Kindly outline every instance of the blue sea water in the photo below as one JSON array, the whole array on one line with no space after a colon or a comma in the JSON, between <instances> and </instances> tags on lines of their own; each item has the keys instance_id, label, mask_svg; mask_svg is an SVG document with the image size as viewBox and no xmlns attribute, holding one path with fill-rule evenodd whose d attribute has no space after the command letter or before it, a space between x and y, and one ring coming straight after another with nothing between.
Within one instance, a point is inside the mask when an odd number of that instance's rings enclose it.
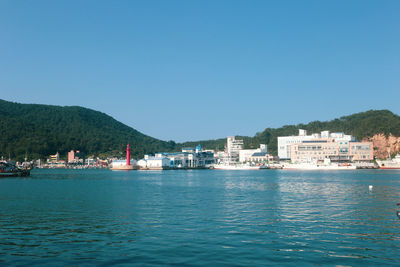
<instances>
[{"instance_id":1,"label":"blue sea water","mask_svg":"<svg viewBox=\"0 0 400 267\"><path fill-rule=\"evenodd\" d=\"M124 171L114 172L107 170L43 170L35 169L28 178L9 178L0 180L0 265L8 266L19 265L29 266L36 265L100 266L119 265L162 266L167 265L194 266L332 265L357 266L364 265L400 265L400 220L396 215L400 198L400 171L376 170L336 171L338 172L269 170L249 171L189 170L185 171Z\"/></svg>"}]
</instances>

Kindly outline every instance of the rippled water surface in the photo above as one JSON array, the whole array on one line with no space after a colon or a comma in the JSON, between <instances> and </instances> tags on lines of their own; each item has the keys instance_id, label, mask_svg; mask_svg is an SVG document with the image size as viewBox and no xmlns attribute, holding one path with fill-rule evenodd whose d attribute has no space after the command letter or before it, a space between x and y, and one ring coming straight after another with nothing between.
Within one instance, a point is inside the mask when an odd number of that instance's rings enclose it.
<instances>
[{"instance_id":1,"label":"rippled water surface","mask_svg":"<svg viewBox=\"0 0 400 267\"><path fill-rule=\"evenodd\" d=\"M397 205L400 201L400 171L366 170L331 172L305 172L274 170L248 171L228 171L206 170L182 171L146 171L114 172L107 170L33 170L31 177L0 179L0 265L125 265L213 265L224 266L297 265L400 265L400 221L396 215Z\"/></svg>"}]
</instances>

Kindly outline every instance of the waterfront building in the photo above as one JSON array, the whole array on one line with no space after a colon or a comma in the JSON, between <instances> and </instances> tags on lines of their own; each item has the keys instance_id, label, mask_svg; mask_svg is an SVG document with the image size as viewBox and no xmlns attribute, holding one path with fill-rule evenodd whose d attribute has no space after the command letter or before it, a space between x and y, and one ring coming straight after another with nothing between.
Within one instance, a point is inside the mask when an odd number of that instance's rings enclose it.
<instances>
[{"instance_id":1,"label":"waterfront building","mask_svg":"<svg viewBox=\"0 0 400 267\"><path fill-rule=\"evenodd\" d=\"M170 159L166 158L167 157L153 156L145 155L145 158L138 161L137 164L139 168L139 169L158 170L169 169L170 167Z\"/></svg>"},{"instance_id":2,"label":"waterfront building","mask_svg":"<svg viewBox=\"0 0 400 267\"><path fill-rule=\"evenodd\" d=\"M47 160L47 164L45 164L45 167L48 168L65 168L65 166L66 162L64 160L60 160L59 154L58 152L54 155L50 155L48 159Z\"/></svg>"},{"instance_id":3,"label":"waterfront building","mask_svg":"<svg viewBox=\"0 0 400 267\"><path fill-rule=\"evenodd\" d=\"M67 163L71 164L82 163L83 165L83 159L81 159L81 155L79 150L78 150L75 152L74 150L70 150L72 151L68 152Z\"/></svg>"},{"instance_id":4,"label":"waterfront building","mask_svg":"<svg viewBox=\"0 0 400 267\"><path fill-rule=\"evenodd\" d=\"M242 162L253 162L268 161L267 145L265 144L260 144L260 147L256 149L245 149L239 150L239 161Z\"/></svg>"},{"instance_id":5,"label":"waterfront building","mask_svg":"<svg viewBox=\"0 0 400 267\"><path fill-rule=\"evenodd\" d=\"M71 163L75 160L75 154L74 150L70 150L72 151L68 152L68 161L66 162Z\"/></svg>"},{"instance_id":6,"label":"waterfront building","mask_svg":"<svg viewBox=\"0 0 400 267\"><path fill-rule=\"evenodd\" d=\"M373 160L373 147L372 142L357 142L354 137L340 133L330 133L326 131L321 133L318 137L310 140L303 140L303 142L291 144L289 149L290 153L289 157L293 163L313 163L322 162L328 159L332 162L368 162Z\"/></svg>"},{"instance_id":7,"label":"waterfront building","mask_svg":"<svg viewBox=\"0 0 400 267\"><path fill-rule=\"evenodd\" d=\"M243 148L244 144L242 139L236 139L235 136L228 136L227 139L227 141L225 149L226 156L227 157L223 160L229 164L234 163L239 161L239 156L240 152Z\"/></svg>"},{"instance_id":8,"label":"waterfront building","mask_svg":"<svg viewBox=\"0 0 400 267\"><path fill-rule=\"evenodd\" d=\"M166 153L163 152L157 153L153 156L145 155L144 159L138 161L138 166L141 168L149 168L149 166L156 168L164 168L162 169L171 168L206 168L210 166L215 163L214 153L210 151L203 151L200 145L195 148L182 148L182 152ZM166 160L163 159L168 159L168 164ZM153 161L150 164L149 161Z\"/></svg>"},{"instance_id":9,"label":"waterfront building","mask_svg":"<svg viewBox=\"0 0 400 267\"><path fill-rule=\"evenodd\" d=\"M260 144L260 147L256 149L243 149L244 143L242 139L237 139L233 136L227 136L227 142L225 146L225 151L221 152L222 151L215 152L216 160L216 164L217 162L219 167L223 165L226 166L237 166L244 163L249 164L258 165L259 162L265 164L274 158L268 154L267 145L265 144Z\"/></svg>"},{"instance_id":10,"label":"waterfront building","mask_svg":"<svg viewBox=\"0 0 400 267\"><path fill-rule=\"evenodd\" d=\"M127 160L125 159L121 160L113 160L110 167L112 168L110 169L121 170L127 170L134 169L137 165L137 161L133 159L130 159L130 163L131 164L127 165ZM133 167L128 167L131 166Z\"/></svg>"},{"instance_id":11,"label":"waterfront building","mask_svg":"<svg viewBox=\"0 0 400 267\"><path fill-rule=\"evenodd\" d=\"M233 136L227 136L227 142L225 146L225 151L218 151L214 154L216 158L216 163L224 165L236 165L240 162L241 163L250 162L248 163L254 162L261 163L261 162L265 163L269 162L271 155L268 154L267 145L265 144L260 144L260 147L256 149L243 149L244 143L242 139L237 139Z\"/></svg>"},{"instance_id":12,"label":"waterfront building","mask_svg":"<svg viewBox=\"0 0 400 267\"><path fill-rule=\"evenodd\" d=\"M257 162L262 163L260 162L268 163L269 161L269 154L266 152L257 152L252 155L251 156L248 161L253 162Z\"/></svg>"},{"instance_id":13,"label":"waterfront building","mask_svg":"<svg viewBox=\"0 0 400 267\"><path fill-rule=\"evenodd\" d=\"M50 155L48 161L48 162L55 163L60 161L59 153L58 152L54 155Z\"/></svg>"},{"instance_id":14,"label":"waterfront building","mask_svg":"<svg viewBox=\"0 0 400 267\"><path fill-rule=\"evenodd\" d=\"M108 167L108 162L109 161L98 158L88 157L90 158L86 158L84 162L85 168L104 168ZM136 162L135 160L131 160L131 164L135 164ZM126 164L126 161L125 162Z\"/></svg>"},{"instance_id":15,"label":"waterfront building","mask_svg":"<svg viewBox=\"0 0 400 267\"><path fill-rule=\"evenodd\" d=\"M331 133L328 131L323 131L320 133L315 133L311 135L307 135L307 131L299 128L299 136L288 136L278 137L278 155L281 160L290 160L292 154L291 147L292 145L302 143L306 141L320 140L323 139L323 140L331 138L338 142L346 142L355 141L354 137L350 135L346 135L342 132L336 133Z\"/></svg>"},{"instance_id":16,"label":"waterfront building","mask_svg":"<svg viewBox=\"0 0 400 267\"><path fill-rule=\"evenodd\" d=\"M286 160L290 159L290 146L293 144L300 143L306 140L310 140L314 137L307 135L307 131L302 129L299 130L299 135L297 136L288 136L278 137L278 155L281 160Z\"/></svg>"}]
</instances>

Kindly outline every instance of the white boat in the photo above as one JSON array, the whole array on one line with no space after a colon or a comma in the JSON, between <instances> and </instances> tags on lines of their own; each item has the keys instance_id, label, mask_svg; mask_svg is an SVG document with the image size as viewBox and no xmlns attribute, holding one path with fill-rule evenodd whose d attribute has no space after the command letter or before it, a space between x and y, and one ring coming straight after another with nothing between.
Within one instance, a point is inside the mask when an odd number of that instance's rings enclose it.
<instances>
[{"instance_id":1,"label":"white boat","mask_svg":"<svg viewBox=\"0 0 400 267\"><path fill-rule=\"evenodd\" d=\"M357 168L357 166L353 164L349 163L332 163L329 159L325 159L323 163L312 162L302 163L287 163L283 164L283 169L287 169L306 170L353 170Z\"/></svg>"},{"instance_id":2,"label":"white boat","mask_svg":"<svg viewBox=\"0 0 400 267\"><path fill-rule=\"evenodd\" d=\"M304 163L296 164L292 164L288 163L290 164L284 164L282 168L282 169L286 169L305 170L353 170L357 168L355 165L347 164L329 164L331 165L317 164Z\"/></svg>"},{"instance_id":3,"label":"white boat","mask_svg":"<svg viewBox=\"0 0 400 267\"><path fill-rule=\"evenodd\" d=\"M381 169L400 169L400 154L397 154L393 159L383 160L376 160L376 161L378 165Z\"/></svg>"},{"instance_id":4,"label":"white boat","mask_svg":"<svg viewBox=\"0 0 400 267\"><path fill-rule=\"evenodd\" d=\"M215 164L213 167L213 169L220 170L253 170L268 169L268 165L261 165L255 166L257 165L238 164Z\"/></svg>"}]
</instances>

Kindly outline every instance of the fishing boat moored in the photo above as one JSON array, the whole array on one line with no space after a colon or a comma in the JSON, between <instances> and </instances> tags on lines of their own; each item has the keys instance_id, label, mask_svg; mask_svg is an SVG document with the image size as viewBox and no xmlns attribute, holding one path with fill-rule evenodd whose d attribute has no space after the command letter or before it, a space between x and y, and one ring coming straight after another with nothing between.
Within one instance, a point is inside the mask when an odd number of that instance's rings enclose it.
<instances>
[{"instance_id":1,"label":"fishing boat moored","mask_svg":"<svg viewBox=\"0 0 400 267\"><path fill-rule=\"evenodd\" d=\"M7 177L30 176L30 169L25 169L19 168L15 165L7 162L0 162L0 178Z\"/></svg>"}]
</instances>

